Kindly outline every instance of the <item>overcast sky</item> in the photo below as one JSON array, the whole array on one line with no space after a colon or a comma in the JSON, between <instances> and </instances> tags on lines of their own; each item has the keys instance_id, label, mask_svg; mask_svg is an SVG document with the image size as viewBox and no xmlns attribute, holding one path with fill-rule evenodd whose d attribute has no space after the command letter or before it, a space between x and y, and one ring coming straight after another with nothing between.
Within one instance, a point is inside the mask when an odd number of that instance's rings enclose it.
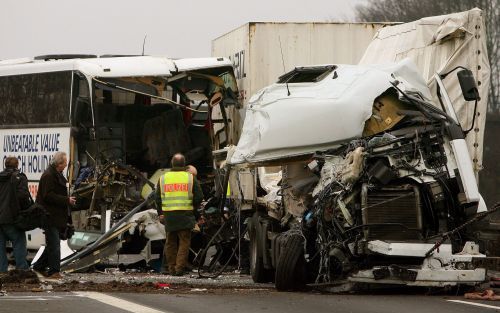
<instances>
[{"instance_id":1,"label":"overcast sky","mask_svg":"<svg viewBox=\"0 0 500 313\"><path fill-rule=\"evenodd\" d=\"M354 19L353 7L365 0L211 0L79 0L2 0L0 11L0 59L8 59L60 53L115 54L141 54L143 38L147 34L145 54L156 55L163 55L176 58L183 57L199 57L210 56L211 40L251 21L281 21L300 22L338 20L349 21Z\"/></svg>"}]
</instances>

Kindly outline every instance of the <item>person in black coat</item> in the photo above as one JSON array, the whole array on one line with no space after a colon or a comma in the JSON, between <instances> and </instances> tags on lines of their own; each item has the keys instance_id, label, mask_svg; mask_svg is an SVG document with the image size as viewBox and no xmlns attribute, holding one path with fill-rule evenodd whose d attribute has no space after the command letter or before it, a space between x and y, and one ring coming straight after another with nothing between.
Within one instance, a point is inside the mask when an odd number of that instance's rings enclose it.
<instances>
[{"instance_id":1,"label":"person in black coat","mask_svg":"<svg viewBox=\"0 0 500 313\"><path fill-rule=\"evenodd\" d=\"M8 266L8 261L6 251L6 244L7 240L12 241L13 252L17 269L28 270L26 245L27 245L25 232L15 226L14 221L20 209L26 209L31 203L31 199L28 188L27 178L24 174L19 172L18 167L18 159L15 157L7 157L5 160L5 170L0 173L0 272L7 272Z\"/></svg>"},{"instance_id":2,"label":"person in black coat","mask_svg":"<svg viewBox=\"0 0 500 313\"><path fill-rule=\"evenodd\" d=\"M42 175L39 184L36 202L44 207L49 215L47 224L44 229L46 240L46 247L41 256L33 266L34 270L52 278L61 278L60 269L60 232L63 232L70 220L70 214L69 205L75 205L75 197L68 197L67 181L63 174L63 172L67 165L67 155L63 152L56 152L52 158L49 166Z\"/></svg>"}]
</instances>

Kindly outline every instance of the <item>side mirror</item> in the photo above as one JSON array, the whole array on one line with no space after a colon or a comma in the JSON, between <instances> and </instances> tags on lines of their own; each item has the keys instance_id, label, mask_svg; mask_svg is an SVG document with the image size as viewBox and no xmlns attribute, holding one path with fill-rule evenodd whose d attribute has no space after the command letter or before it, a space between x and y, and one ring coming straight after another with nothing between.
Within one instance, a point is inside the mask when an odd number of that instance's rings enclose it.
<instances>
[{"instance_id":1,"label":"side mirror","mask_svg":"<svg viewBox=\"0 0 500 313\"><path fill-rule=\"evenodd\" d=\"M459 81L463 96L466 101L480 100L479 94L473 74L470 70L466 69L463 69L457 73L457 76Z\"/></svg>"}]
</instances>

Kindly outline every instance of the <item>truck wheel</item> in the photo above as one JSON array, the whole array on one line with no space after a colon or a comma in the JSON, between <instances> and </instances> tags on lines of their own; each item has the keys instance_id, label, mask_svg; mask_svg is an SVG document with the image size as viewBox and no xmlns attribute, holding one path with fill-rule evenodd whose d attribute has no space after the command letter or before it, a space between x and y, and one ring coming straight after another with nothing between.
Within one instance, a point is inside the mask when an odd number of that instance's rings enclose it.
<instances>
[{"instance_id":1,"label":"truck wheel","mask_svg":"<svg viewBox=\"0 0 500 313\"><path fill-rule=\"evenodd\" d=\"M250 250L250 273L254 282L258 283L262 283L269 282L270 278L269 271L264 268L263 262L262 249L260 245L258 226L258 215L256 214L248 221L248 228L250 240L249 248Z\"/></svg>"},{"instance_id":2,"label":"truck wheel","mask_svg":"<svg viewBox=\"0 0 500 313\"><path fill-rule=\"evenodd\" d=\"M298 234L291 234L283 233L278 239L279 249L279 253L276 267L275 284L276 289L280 291L304 289L306 281L306 263L303 250L304 238Z\"/></svg>"}]
</instances>

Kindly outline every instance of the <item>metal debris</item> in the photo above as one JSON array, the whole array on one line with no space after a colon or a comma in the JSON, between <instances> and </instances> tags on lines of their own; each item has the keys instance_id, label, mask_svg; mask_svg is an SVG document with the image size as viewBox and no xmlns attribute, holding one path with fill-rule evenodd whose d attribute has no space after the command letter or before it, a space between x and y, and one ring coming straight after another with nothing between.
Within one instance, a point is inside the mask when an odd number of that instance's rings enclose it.
<instances>
[{"instance_id":1,"label":"metal debris","mask_svg":"<svg viewBox=\"0 0 500 313\"><path fill-rule=\"evenodd\" d=\"M482 292L479 292L467 293L463 296L467 299L476 300L480 300L499 301L500 299L500 295L496 294L494 290L489 289Z\"/></svg>"}]
</instances>

